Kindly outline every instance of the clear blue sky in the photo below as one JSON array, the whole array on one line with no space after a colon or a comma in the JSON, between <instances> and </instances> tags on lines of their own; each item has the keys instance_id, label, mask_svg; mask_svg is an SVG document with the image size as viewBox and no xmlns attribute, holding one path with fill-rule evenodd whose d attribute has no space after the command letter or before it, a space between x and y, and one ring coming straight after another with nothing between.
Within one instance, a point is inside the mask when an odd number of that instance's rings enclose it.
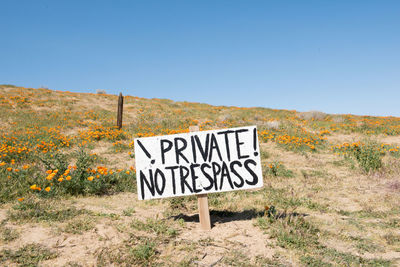
<instances>
[{"instance_id":1,"label":"clear blue sky","mask_svg":"<svg viewBox=\"0 0 400 267\"><path fill-rule=\"evenodd\" d=\"M302 110L319 110L330 113L345 113L377 115L400 115L400 1L337 0L299 1L238 1L232 0L192 1L188 0L180 1L164 0L152 1L43 1L0 0L0 84L13 84L28 87L44 86L53 89L80 92L93 92L97 89L104 89L109 93L122 93L143 97L167 98L179 101L203 102L218 105L255 106Z\"/></svg>"}]
</instances>

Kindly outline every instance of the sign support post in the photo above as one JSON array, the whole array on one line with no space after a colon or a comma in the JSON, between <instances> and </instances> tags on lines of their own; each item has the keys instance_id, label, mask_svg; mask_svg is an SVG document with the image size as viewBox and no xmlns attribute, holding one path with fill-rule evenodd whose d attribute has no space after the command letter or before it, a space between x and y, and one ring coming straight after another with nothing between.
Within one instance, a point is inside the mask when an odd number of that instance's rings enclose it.
<instances>
[{"instance_id":1,"label":"sign support post","mask_svg":"<svg viewBox=\"0 0 400 267\"><path fill-rule=\"evenodd\" d=\"M199 194L201 195L197 195L198 202L199 216L200 226L202 230L211 230L211 223L209 210L208 203L208 195L206 194ZM194 132L199 131L199 126L190 126L189 129L190 132Z\"/></svg>"}]
</instances>

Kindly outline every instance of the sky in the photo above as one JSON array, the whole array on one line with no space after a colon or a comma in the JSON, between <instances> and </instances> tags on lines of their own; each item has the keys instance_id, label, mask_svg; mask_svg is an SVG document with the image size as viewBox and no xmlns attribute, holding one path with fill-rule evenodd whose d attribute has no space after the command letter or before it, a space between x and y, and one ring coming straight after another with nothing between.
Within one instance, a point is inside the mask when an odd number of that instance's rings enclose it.
<instances>
[{"instance_id":1,"label":"sky","mask_svg":"<svg viewBox=\"0 0 400 267\"><path fill-rule=\"evenodd\" d=\"M0 0L0 84L11 84L32 88L45 87L52 89L76 92L94 92L98 89L104 89L108 93L130 95L149 98L166 98L178 101L202 102L217 105L249 107L263 107L304 111L317 110L329 113L349 113L363 115L400 116L400 1L339 0L297 1L218 0L100 1L46 1Z\"/></svg>"}]
</instances>

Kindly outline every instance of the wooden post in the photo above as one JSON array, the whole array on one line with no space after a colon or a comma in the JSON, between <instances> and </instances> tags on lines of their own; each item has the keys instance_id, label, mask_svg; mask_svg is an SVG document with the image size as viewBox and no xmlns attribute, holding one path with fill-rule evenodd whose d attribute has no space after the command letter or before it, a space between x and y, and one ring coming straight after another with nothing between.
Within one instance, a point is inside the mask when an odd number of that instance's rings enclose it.
<instances>
[{"instance_id":1,"label":"wooden post","mask_svg":"<svg viewBox=\"0 0 400 267\"><path fill-rule=\"evenodd\" d=\"M211 230L211 223L209 210L208 203L208 198L207 194L199 194L201 195L197 195L198 202L199 216L200 226L202 230ZM190 132L194 132L199 131L199 126L190 126L189 129Z\"/></svg>"},{"instance_id":2,"label":"wooden post","mask_svg":"<svg viewBox=\"0 0 400 267\"><path fill-rule=\"evenodd\" d=\"M117 126L119 130L122 128L122 122L123 106L123 97L122 93L119 94L118 103L117 120Z\"/></svg>"}]
</instances>

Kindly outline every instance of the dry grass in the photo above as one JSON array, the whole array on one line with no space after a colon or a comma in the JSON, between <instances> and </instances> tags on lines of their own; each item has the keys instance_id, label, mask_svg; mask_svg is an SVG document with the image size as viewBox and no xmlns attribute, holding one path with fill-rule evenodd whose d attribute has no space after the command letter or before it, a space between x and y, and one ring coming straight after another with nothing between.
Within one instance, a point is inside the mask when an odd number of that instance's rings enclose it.
<instances>
[{"instance_id":1,"label":"dry grass","mask_svg":"<svg viewBox=\"0 0 400 267\"><path fill-rule=\"evenodd\" d=\"M320 111L310 111L306 112L300 112L295 115L301 119L308 120L322 120L326 118L327 116L327 114Z\"/></svg>"}]
</instances>

